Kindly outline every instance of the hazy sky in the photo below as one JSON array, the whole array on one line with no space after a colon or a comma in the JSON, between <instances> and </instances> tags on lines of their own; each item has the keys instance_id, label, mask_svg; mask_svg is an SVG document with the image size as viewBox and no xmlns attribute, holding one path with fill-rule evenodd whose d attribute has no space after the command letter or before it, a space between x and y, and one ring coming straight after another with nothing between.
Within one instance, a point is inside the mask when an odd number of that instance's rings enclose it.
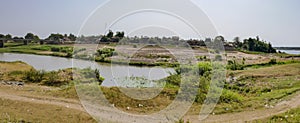
<instances>
[{"instance_id":1,"label":"hazy sky","mask_svg":"<svg viewBox=\"0 0 300 123\"><path fill-rule=\"evenodd\" d=\"M268 41L277 46L300 46L299 36L300 34L300 0L193 0L207 15L213 23L219 34L223 35L226 39L231 40L236 36L243 38L254 37L258 35L263 39ZM72 33L77 34L79 31L82 24L98 5L102 4L106 0L25 0L2 0L0 10L0 33L9 34L20 36L24 36L28 32L33 32L43 38L47 37L51 33ZM127 4L121 5L130 7L130 6L136 4L128 2ZM110 12L104 12L103 16L109 16ZM172 2L171 4L165 6L172 6Z\"/></svg>"}]
</instances>

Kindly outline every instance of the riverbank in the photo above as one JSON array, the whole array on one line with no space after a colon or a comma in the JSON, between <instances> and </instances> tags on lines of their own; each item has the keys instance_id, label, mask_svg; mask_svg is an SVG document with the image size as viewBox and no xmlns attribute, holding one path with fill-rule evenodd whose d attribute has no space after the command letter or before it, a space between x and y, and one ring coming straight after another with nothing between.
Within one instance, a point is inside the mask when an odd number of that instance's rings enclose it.
<instances>
[{"instance_id":1,"label":"riverbank","mask_svg":"<svg viewBox=\"0 0 300 123\"><path fill-rule=\"evenodd\" d=\"M121 60L115 59L108 58L110 57L99 58L96 56L89 56L85 54L88 54L86 51L85 53L86 47L93 47L91 46L96 44L86 45L82 44L82 46L76 45L43 45L35 44L23 45L19 45L15 43L6 43L6 47L2 48L0 48L0 53L10 53L29 54L51 56L67 58L82 59L80 60L94 61L102 63L106 63L119 64L137 66L159 66L170 67L174 67L178 66L178 63L174 62L158 62L160 61L153 62L153 60L144 61L146 60L139 58L131 58L136 60L132 60L129 62L124 61L126 60L119 59ZM106 45L98 45L97 47L101 48L106 47L112 47L114 46ZM92 52L89 51L89 54L94 54L95 54L97 49L94 50L96 51Z\"/></svg>"}]
</instances>

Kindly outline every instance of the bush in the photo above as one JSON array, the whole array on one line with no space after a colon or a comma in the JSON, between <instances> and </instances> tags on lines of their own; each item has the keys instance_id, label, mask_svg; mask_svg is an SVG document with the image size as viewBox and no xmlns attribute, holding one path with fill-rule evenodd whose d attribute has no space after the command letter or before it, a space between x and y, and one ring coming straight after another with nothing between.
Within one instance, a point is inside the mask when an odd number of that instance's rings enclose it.
<instances>
[{"instance_id":1,"label":"bush","mask_svg":"<svg viewBox=\"0 0 300 123\"><path fill-rule=\"evenodd\" d=\"M46 85L50 86L59 85L57 83L61 82L60 81L60 79L58 78L60 78L58 74L58 72L52 71L47 74L48 78L44 83Z\"/></svg>"},{"instance_id":2,"label":"bush","mask_svg":"<svg viewBox=\"0 0 300 123\"><path fill-rule=\"evenodd\" d=\"M79 72L81 75L81 80L87 82L98 82L100 86L104 80L104 79L100 74L99 70L97 69L94 70L90 68L87 68L79 70Z\"/></svg>"},{"instance_id":3,"label":"bush","mask_svg":"<svg viewBox=\"0 0 300 123\"><path fill-rule=\"evenodd\" d=\"M52 47L51 50L53 52L59 52L60 50L60 48L56 47Z\"/></svg>"},{"instance_id":4,"label":"bush","mask_svg":"<svg viewBox=\"0 0 300 123\"><path fill-rule=\"evenodd\" d=\"M70 80L71 81L73 76L72 71L67 69L67 70L52 71L47 73L46 73L44 81L43 79L43 84L49 86L60 86L69 84Z\"/></svg>"},{"instance_id":5,"label":"bush","mask_svg":"<svg viewBox=\"0 0 300 123\"><path fill-rule=\"evenodd\" d=\"M41 82L42 81L45 74L45 71L41 70L37 71L37 70L32 69L29 71L25 72L25 74L24 79L29 82L35 82L33 83L37 82Z\"/></svg>"},{"instance_id":6,"label":"bush","mask_svg":"<svg viewBox=\"0 0 300 123\"><path fill-rule=\"evenodd\" d=\"M94 71L96 76L97 82L98 80L99 85L101 85L105 79L100 75L100 73L99 69L95 69L95 71Z\"/></svg>"},{"instance_id":7,"label":"bush","mask_svg":"<svg viewBox=\"0 0 300 123\"><path fill-rule=\"evenodd\" d=\"M109 57L113 56L115 49L109 48L105 48L97 50L97 51L98 54L96 55L104 57Z\"/></svg>"},{"instance_id":8,"label":"bush","mask_svg":"<svg viewBox=\"0 0 300 123\"><path fill-rule=\"evenodd\" d=\"M227 69L234 70L244 70L244 61L243 64L241 64L237 62L234 60L229 60L227 65Z\"/></svg>"},{"instance_id":9,"label":"bush","mask_svg":"<svg viewBox=\"0 0 300 123\"><path fill-rule=\"evenodd\" d=\"M206 72L210 72L212 69L212 64L209 62L199 62L198 65L199 71L199 75L203 76Z\"/></svg>"},{"instance_id":10,"label":"bush","mask_svg":"<svg viewBox=\"0 0 300 123\"><path fill-rule=\"evenodd\" d=\"M275 59L271 59L268 64L272 65L277 64L277 60Z\"/></svg>"},{"instance_id":11,"label":"bush","mask_svg":"<svg viewBox=\"0 0 300 123\"><path fill-rule=\"evenodd\" d=\"M222 61L222 56L220 55L216 55L215 57L215 61Z\"/></svg>"},{"instance_id":12,"label":"bush","mask_svg":"<svg viewBox=\"0 0 300 123\"><path fill-rule=\"evenodd\" d=\"M210 76L208 75L204 76L203 75L200 79L198 94L196 95L195 102L199 103L203 103L206 98L206 96L208 92L210 85Z\"/></svg>"},{"instance_id":13,"label":"bush","mask_svg":"<svg viewBox=\"0 0 300 123\"><path fill-rule=\"evenodd\" d=\"M222 94L220 98L220 102L228 103L235 102L239 103L243 100L242 96L239 95L239 94L229 90L225 89L224 89Z\"/></svg>"},{"instance_id":14,"label":"bush","mask_svg":"<svg viewBox=\"0 0 300 123\"><path fill-rule=\"evenodd\" d=\"M181 76L177 74L169 76L166 78L166 82L169 84L177 86L180 86L181 82Z\"/></svg>"}]
</instances>

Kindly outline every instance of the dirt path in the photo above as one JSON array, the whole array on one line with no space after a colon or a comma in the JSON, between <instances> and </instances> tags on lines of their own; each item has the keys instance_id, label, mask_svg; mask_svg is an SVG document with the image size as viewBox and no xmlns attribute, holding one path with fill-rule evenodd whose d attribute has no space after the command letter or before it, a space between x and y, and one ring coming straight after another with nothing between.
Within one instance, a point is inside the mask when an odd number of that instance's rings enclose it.
<instances>
[{"instance_id":1,"label":"dirt path","mask_svg":"<svg viewBox=\"0 0 300 123\"><path fill-rule=\"evenodd\" d=\"M214 122L218 123L220 122L225 123L223 122L237 123L241 122L252 121L269 117L275 115L283 113L291 109L296 108L300 106L300 94L298 93L299 94L293 97L293 98L289 100L283 101L279 103L272 108L261 109L252 111L246 111L242 112L225 114L217 115L209 115L205 120L201 121L198 118L200 117L197 115L191 116L187 116L184 118L186 122L186 120L188 120L192 123L207 122Z\"/></svg>"},{"instance_id":2,"label":"dirt path","mask_svg":"<svg viewBox=\"0 0 300 123\"><path fill-rule=\"evenodd\" d=\"M35 103L42 104L46 104L59 106L69 108L78 110L83 111L85 111L79 102L75 100L71 100L58 98L46 97L29 96L12 94L6 92L2 92L0 89L0 98L7 99L15 101L21 101Z\"/></svg>"},{"instance_id":3,"label":"dirt path","mask_svg":"<svg viewBox=\"0 0 300 123\"><path fill-rule=\"evenodd\" d=\"M192 115L184 117L185 121L189 120L191 123L208 122L218 122L216 123L223 122L231 122L229 123L236 122L240 122L251 121L264 118L286 112L287 111L291 109L296 108L300 106L300 93L299 93L291 99L279 103L272 108L256 110L252 111L246 111L242 112L225 114L217 115L210 115L203 121L198 120L198 115ZM9 93L0 90L0 98L12 100L17 101L22 101L35 103L42 104L46 104L59 106L74 109L85 112L84 108L82 106L78 100L66 99L61 98L57 98L42 96L44 97L37 96L33 96L14 94Z\"/></svg>"}]
</instances>

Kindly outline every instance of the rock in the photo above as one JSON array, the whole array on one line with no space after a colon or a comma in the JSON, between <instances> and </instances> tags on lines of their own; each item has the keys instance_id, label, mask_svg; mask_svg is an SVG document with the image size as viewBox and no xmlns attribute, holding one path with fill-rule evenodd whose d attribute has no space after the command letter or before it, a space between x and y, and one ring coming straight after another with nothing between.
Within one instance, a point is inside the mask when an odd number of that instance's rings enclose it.
<instances>
[{"instance_id":1,"label":"rock","mask_svg":"<svg viewBox=\"0 0 300 123\"><path fill-rule=\"evenodd\" d=\"M20 86L24 86L24 82L18 82L17 85Z\"/></svg>"},{"instance_id":2,"label":"rock","mask_svg":"<svg viewBox=\"0 0 300 123\"><path fill-rule=\"evenodd\" d=\"M138 104L138 107L143 107L143 105L142 104Z\"/></svg>"},{"instance_id":3,"label":"rock","mask_svg":"<svg viewBox=\"0 0 300 123\"><path fill-rule=\"evenodd\" d=\"M125 108L128 110L130 110L130 107Z\"/></svg>"}]
</instances>

